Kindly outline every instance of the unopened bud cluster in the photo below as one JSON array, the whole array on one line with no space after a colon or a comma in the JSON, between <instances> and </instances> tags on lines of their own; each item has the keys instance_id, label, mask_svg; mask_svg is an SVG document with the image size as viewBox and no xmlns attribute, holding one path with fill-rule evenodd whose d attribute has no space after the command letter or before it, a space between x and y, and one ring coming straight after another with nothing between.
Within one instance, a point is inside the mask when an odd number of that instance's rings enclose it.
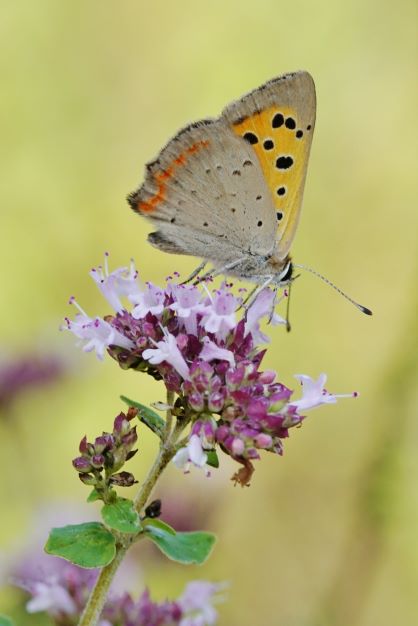
<instances>
[{"instance_id":1,"label":"unopened bud cluster","mask_svg":"<svg viewBox=\"0 0 418 626\"><path fill-rule=\"evenodd\" d=\"M122 412L115 418L112 433L103 432L100 436L96 437L93 443L88 442L86 435L80 442L79 450L81 455L74 459L72 463L79 475L80 480L96 490L98 497L106 502L112 499L111 491L113 485L124 487L130 486L136 482L134 474L124 471L120 471L126 462L134 456L138 450L133 448L137 441L136 426L132 427L130 421L136 417L137 410L130 407L126 414Z\"/></svg>"}]
</instances>

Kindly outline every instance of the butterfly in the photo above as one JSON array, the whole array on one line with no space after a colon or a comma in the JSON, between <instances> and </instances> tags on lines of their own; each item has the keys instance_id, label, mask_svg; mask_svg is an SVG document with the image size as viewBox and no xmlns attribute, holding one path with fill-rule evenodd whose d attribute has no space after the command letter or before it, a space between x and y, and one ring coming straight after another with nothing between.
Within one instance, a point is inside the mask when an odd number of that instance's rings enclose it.
<instances>
[{"instance_id":1,"label":"butterfly","mask_svg":"<svg viewBox=\"0 0 418 626\"><path fill-rule=\"evenodd\" d=\"M218 271L257 283L278 285L291 280L293 269L289 253L299 220L307 168L315 123L316 101L314 81L307 71L299 71L274 78L226 107L218 118L201 120L182 129L166 145L155 160L147 164L145 182L127 198L132 209L149 220L158 229L147 237L152 245L165 252L195 256L211 262Z\"/></svg>"}]
</instances>

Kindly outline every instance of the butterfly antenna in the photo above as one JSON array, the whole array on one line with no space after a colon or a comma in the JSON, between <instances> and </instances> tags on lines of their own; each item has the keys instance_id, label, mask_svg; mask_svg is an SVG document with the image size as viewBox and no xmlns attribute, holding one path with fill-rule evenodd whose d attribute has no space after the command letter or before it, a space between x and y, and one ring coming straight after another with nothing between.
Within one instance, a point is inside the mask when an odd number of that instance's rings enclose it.
<instances>
[{"instance_id":1,"label":"butterfly antenna","mask_svg":"<svg viewBox=\"0 0 418 626\"><path fill-rule=\"evenodd\" d=\"M372 311L366 307L358 303L344 292L327 278L315 270L311 268L304 265L298 264L293 263L293 266L307 271L311 273L319 278L334 289L347 300L355 306L366 315L372 315Z\"/></svg>"}]
</instances>

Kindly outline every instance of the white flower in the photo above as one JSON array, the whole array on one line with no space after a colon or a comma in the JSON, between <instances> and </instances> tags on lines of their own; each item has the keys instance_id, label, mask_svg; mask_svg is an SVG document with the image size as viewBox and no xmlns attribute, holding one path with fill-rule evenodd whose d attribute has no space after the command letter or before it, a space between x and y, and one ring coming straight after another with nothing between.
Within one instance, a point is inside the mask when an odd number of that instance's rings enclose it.
<instances>
[{"instance_id":1,"label":"white flower","mask_svg":"<svg viewBox=\"0 0 418 626\"><path fill-rule=\"evenodd\" d=\"M138 273L132 260L129 268L123 267L116 269L110 274L108 268L108 255L106 252L105 257L104 268L100 266L91 270L90 275L93 279L104 296L116 312L122 312L124 308L119 297L126 297L133 298L139 294L140 292L137 280Z\"/></svg>"},{"instance_id":2,"label":"white flower","mask_svg":"<svg viewBox=\"0 0 418 626\"><path fill-rule=\"evenodd\" d=\"M135 319L142 319L149 313L158 316L163 312L164 308L165 292L158 287L149 282L147 282L145 291L140 291L136 294L128 297L129 299L135 306L131 313L132 317Z\"/></svg>"},{"instance_id":3,"label":"white flower","mask_svg":"<svg viewBox=\"0 0 418 626\"><path fill-rule=\"evenodd\" d=\"M173 458L173 462L179 469L183 469L186 474L190 470L191 465L200 468L206 468L206 474L210 473L207 464L208 455L204 452L200 438L197 434L192 434L187 445L187 446L180 449Z\"/></svg>"},{"instance_id":4,"label":"white flower","mask_svg":"<svg viewBox=\"0 0 418 626\"><path fill-rule=\"evenodd\" d=\"M230 292L229 293L223 284L222 288L215 293L214 297L210 296L211 301L205 312L204 316L202 320L202 325L206 331L217 335L219 339L223 340L226 336L236 325L236 321L235 312L240 301Z\"/></svg>"},{"instance_id":5,"label":"white flower","mask_svg":"<svg viewBox=\"0 0 418 626\"><path fill-rule=\"evenodd\" d=\"M210 626L216 623L218 614L213 605L214 602L219 601L219 597L215 595L226 586L223 583L219 584L212 583L205 581L193 581L187 585L183 593L177 601L185 615L181 620L179 626Z\"/></svg>"},{"instance_id":6,"label":"white flower","mask_svg":"<svg viewBox=\"0 0 418 626\"><path fill-rule=\"evenodd\" d=\"M77 606L71 597L68 591L55 580L51 579L46 582L36 582L31 589L32 597L29 601L26 606L28 612L33 613L43 611L48 611L52 614L59 615L60 613L69 614L73 614L77 611Z\"/></svg>"},{"instance_id":7,"label":"white flower","mask_svg":"<svg viewBox=\"0 0 418 626\"><path fill-rule=\"evenodd\" d=\"M285 324L287 323L284 319L274 312L274 308L278 301L276 301L276 293L268 288L264 288L258 295L247 311L245 326L245 335L251 333L255 343L269 343L270 341L268 336L261 332L259 325L262 318L268 315L271 319L272 325Z\"/></svg>"},{"instance_id":8,"label":"white flower","mask_svg":"<svg viewBox=\"0 0 418 626\"><path fill-rule=\"evenodd\" d=\"M316 380L306 375L295 375L295 377L302 385L302 389L303 395L301 399L296 401L291 401L289 405L296 407L298 411L302 411L316 407L325 404L331 404L336 403L338 398L351 397L357 397L359 393L355 392L348 394L332 394L326 391L324 387L328 376L323 372Z\"/></svg>"},{"instance_id":9,"label":"white flower","mask_svg":"<svg viewBox=\"0 0 418 626\"><path fill-rule=\"evenodd\" d=\"M196 287L184 285L173 285L171 291L174 301L169 307L169 308L177 313L177 316L183 323L187 333L197 335L197 314L205 311L206 307L201 301L201 293Z\"/></svg>"},{"instance_id":10,"label":"white flower","mask_svg":"<svg viewBox=\"0 0 418 626\"><path fill-rule=\"evenodd\" d=\"M134 343L123 335L106 321L100 318L90 318L77 303L74 298L70 298L70 303L75 305L80 312L73 321L66 317L66 324L60 327L63 330L68 330L81 340L86 342L83 347L83 351L88 352L95 350L98 358L102 360L104 358L105 350L111 345L113 345L128 349L131 349L135 347Z\"/></svg>"},{"instance_id":11,"label":"white flower","mask_svg":"<svg viewBox=\"0 0 418 626\"><path fill-rule=\"evenodd\" d=\"M152 349L152 348L144 350L141 356L152 364L159 364L165 361L168 363L185 379L189 379L189 369L185 360L177 344L176 339L173 335L163 328L164 338L158 342L153 341L157 348Z\"/></svg>"}]
</instances>

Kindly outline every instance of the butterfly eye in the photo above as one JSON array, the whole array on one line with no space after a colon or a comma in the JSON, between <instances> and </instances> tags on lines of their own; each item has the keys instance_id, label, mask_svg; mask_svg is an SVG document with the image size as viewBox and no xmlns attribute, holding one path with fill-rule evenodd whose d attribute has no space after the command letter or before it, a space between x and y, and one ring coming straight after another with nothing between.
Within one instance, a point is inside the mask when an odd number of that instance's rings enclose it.
<instances>
[{"instance_id":1,"label":"butterfly eye","mask_svg":"<svg viewBox=\"0 0 418 626\"><path fill-rule=\"evenodd\" d=\"M279 275L279 278L280 282L284 282L289 281L292 277L293 271L293 267L291 262L289 262L287 266L285 268L282 274Z\"/></svg>"}]
</instances>

